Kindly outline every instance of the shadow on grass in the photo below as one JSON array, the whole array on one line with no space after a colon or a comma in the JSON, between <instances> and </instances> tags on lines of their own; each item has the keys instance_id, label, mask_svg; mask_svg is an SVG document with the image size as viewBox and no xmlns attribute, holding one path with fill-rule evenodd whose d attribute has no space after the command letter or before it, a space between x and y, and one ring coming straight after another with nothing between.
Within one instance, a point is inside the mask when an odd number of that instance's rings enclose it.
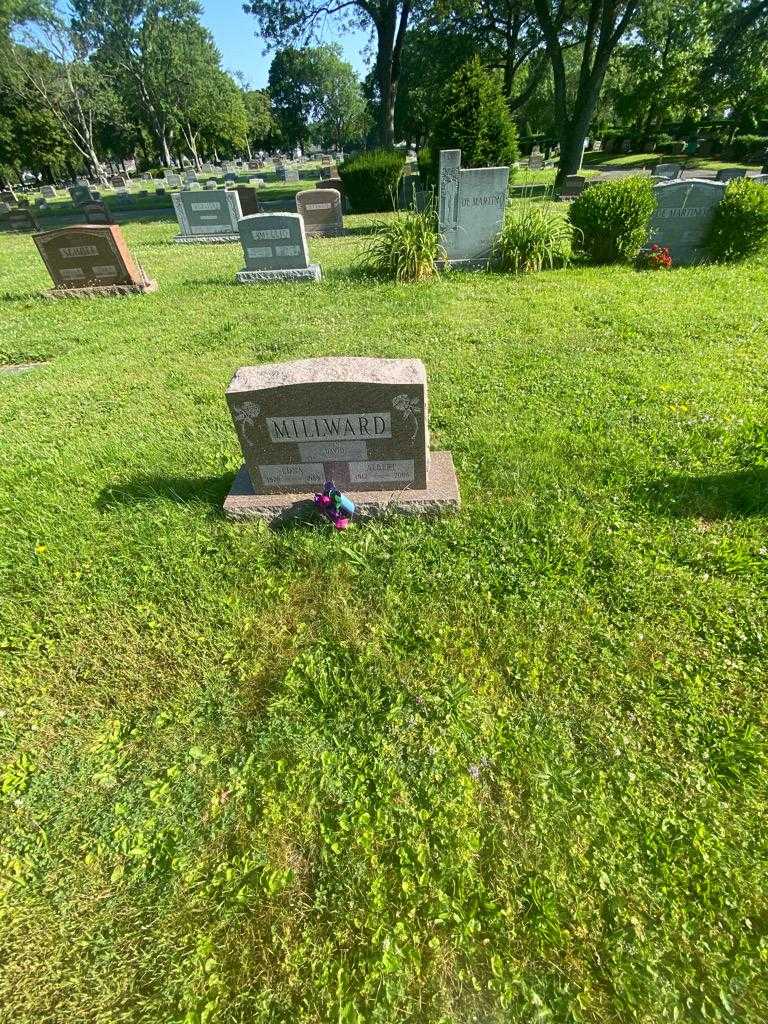
<instances>
[{"instance_id":1,"label":"shadow on grass","mask_svg":"<svg viewBox=\"0 0 768 1024\"><path fill-rule=\"evenodd\" d=\"M690 476L673 476L656 479L649 484L647 491L647 502L664 515L681 518L688 517L712 520L768 514L768 468L756 468L739 471L694 477Z\"/></svg>"},{"instance_id":2,"label":"shadow on grass","mask_svg":"<svg viewBox=\"0 0 768 1024\"><path fill-rule=\"evenodd\" d=\"M101 511L108 512L123 508L149 503L170 502L183 505L207 507L213 513L220 514L224 499L230 489L235 473L227 472L217 476L193 477L150 475L136 478L105 487L97 498L96 507Z\"/></svg>"}]
</instances>

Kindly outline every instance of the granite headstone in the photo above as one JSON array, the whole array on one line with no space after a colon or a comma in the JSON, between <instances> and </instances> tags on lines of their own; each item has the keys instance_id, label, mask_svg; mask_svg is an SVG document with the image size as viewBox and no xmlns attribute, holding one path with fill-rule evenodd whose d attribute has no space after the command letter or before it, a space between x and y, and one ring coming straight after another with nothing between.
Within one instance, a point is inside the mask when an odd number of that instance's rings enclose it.
<instances>
[{"instance_id":1,"label":"granite headstone","mask_svg":"<svg viewBox=\"0 0 768 1024\"><path fill-rule=\"evenodd\" d=\"M54 287L50 294L55 297L110 294L145 293L156 289L156 283L149 280L130 253L118 226L86 226L80 225L35 234L34 241L53 281Z\"/></svg>"},{"instance_id":2,"label":"granite headstone","mask_svg":"<svg viewBox=\"0 0 768 1024\"><path fill-rule=\"evenodd\" d=\"M461 169L461 150L444 150L440 152L438 210L441 241L447 253L447 262L450 266L473 268L487 265L495 238L503 225L508 192L509 167Z\"/></svg>"},{"instance_id":3,"label":"granite headstone","mask_svg":"<svg viewBox=\"0 0 768 1024\"><path fill-rule=\"evenodd\" d=\"M717 171L716 180L719 182L728 182L732 180L742 178L746 176L746 169L742 168L726 168Z\"/></svg>"},{"instance_id":4,"label":"granite headstone","mask_svg":"<svg viewBox=\"0 0 768 1024\"><path fill-rule=\"evenodd\" d=\"M339 236L344 234L342 207L342 200L340 194L334 189L310 189L301 191L296 194L296 210L303 218L306 234L312 236Z\"/></svg>"},{"instance_id":5,"label":"granite headstone","mask_svg":"<svg viewBox=\"0 0 768 1024\"><path fill-rule=\"evenodd\" d=\"M380 513L390 508L417 513L457 507L460 499L450 452L429 452L428 408L426 372L421 360L330 357L240 368L233 377L226 395L245 463L223 508L233 518L260 517L270 519L282 515L321 488L329 478L355 501L361 516Z\"/></svg>"},{"instance_id":6,"label":"granite headstone","mask_svg":"<svg viewBox=\"0 0 768 1024\"><path fill-rule=\"evenodd\" d=\"M214 195L212 191L205 195L191 191L174 193L172 199L180 230L174 241L180 243L220 243L235 242L239 240L238 223L242 215L238 194L235 190L229 191L218 190Z\"/></svg>"},{"instance_id":7,"label":"granite headstone","mask_svg":"<svg viewBox=\"0 0 768 1024\"><path fill-rule=\"evenodd\" d=\"M246 265L236 276L236 282L243 284L295 281L321 281L321 269L319 265L310 263L303 218L298 213L261 213L242 218L238 225Z\"/></svg>"},{"instance_id":8,"label":"granite headstone","mask_svg":"<svg viewBox=\"0 0 768 1024\"><path fill-rule=\"evenodd\" d=\"M654 185L653 189L656 200L656 207L651 218L648 246L654 244L668 248L674 265L692 265L706 258L706 241L716 208L723 196L726 188L726 183L701 179L681 179Z\"/></svg>"}]
</instances>

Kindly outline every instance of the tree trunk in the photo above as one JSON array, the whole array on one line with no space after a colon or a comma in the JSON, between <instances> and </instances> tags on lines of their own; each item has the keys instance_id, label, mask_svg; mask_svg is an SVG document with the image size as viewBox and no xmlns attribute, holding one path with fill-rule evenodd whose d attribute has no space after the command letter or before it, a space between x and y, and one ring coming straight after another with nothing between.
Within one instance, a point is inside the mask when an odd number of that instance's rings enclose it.
<instances>
[{"instance_id":1,"label":"tree trunk","mask_svg":"<svg viewBox=\"0 0 768 1024\"><path fill-rule=\"evenodd\" d=\"M380 102L377 131L379 144L385 148L393 148L395 143L395 131L394 120L402 50L409 18L411 0L404 0L398 13L399 0L392 0L386 12L376 21L377 41L376 76L379 87Z\"/></svg>"}]
</instances>

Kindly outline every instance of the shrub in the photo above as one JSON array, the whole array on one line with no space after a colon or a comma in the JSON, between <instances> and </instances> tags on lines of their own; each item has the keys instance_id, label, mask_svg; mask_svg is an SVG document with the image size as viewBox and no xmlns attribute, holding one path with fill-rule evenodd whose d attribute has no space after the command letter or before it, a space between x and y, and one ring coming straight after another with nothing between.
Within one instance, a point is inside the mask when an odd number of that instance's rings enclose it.
<instances>
[{"instance_id":1,"label":"shrub","mask_svg":"<svg viewBox=\"0 0 768 1024\"><path fill-rule=\"evenodd\" d=\"M364 152L344 161L338 168L340 177L344 185L345 193L354 211L359 213L370 212L380 212L393 209L396 204L398 183L403 171L405 160L405 154L383 149Z\"/></svg>"},{"instance_id":2,"label":"shrub","mask_svg":"<svg viewBox=\"0 0 768 1024\"><path fill-rule=\"evenodd\" d=\"M400 213L393 219L376 226L373 236L359 258L359 265L365 270L394 280L399 283L417 281L432 277L436 272L436 262L447 257L440 240L434 208L430 207L422 212L412 209Z\"/></svg>"},{"instance_id":3,"label":"shrub","mask_svg":"<svg viewBox=\"0 0 768 1024\"><path fill-rule=\"evenodd\" d=\"M727 261L742 259L768 249L768 187L745 178L734 180L728 184L723 198L716 208L709 239L709 250L713 257Z\"/></svg>"},{"instance_id":4,"label":"shrub","mask_svg":"<svg viewBox=\"0 0 768 1024\"><path fill-rule=\"evenodd\" d=\"M743 134L734 138L728 148L731 159L741 163L759 162L768 148L768 136Z\"/></svg>"},{"instance_id":5,"label":"shrub","mask_svg":"<svg viewBox=\"0 0 768 1024\"><path fill-rule=\"evenodd\" d=\"M574 251L581 253L594 263L608 263L634 259L647 240L650 220L655 204L651 179L631 176L619 180L602 182L585 189L571 204L568 217L576 231L574 239Z\"/></svg>"},{"instance_id":6,"label":"shrub","mask_svg":"<svg viewBox=\"0 0 768 1024\"><path fill-rule=\"evenodd\" d=\"M433 128L431 150L437 156L442 149L461 149L463 167L502 166L510 165L519 158L516 129L511 119L498 77L484 68L477 56L460 67L447 83L439 117Z\"/></svg>"},{"instance_id":7,"label":"shrub","mask_svg":"<svg viewBox=\"0 0 768 1024\"><path fill-rule=\"evenodd\" d=\"M568 262L572 245L573 229L558 210L531 204L521 204L518 208L511 209L508 213L502 229L495 242L492 257L492 265L497 269L519 273L538 272L545 266L550 269Z\"/></svg>"}]
</instances>

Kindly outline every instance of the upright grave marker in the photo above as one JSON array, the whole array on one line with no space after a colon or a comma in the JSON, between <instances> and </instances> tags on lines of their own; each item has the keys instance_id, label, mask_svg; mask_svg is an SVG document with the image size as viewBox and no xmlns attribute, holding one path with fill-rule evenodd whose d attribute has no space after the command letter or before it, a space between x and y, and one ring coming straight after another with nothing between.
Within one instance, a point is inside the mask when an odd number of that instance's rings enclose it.
<instances>
[{"instance_id":1,"label":"upright grave marker","mask_svg":"<svg viewBox=\"0 0 768 1024\"><path fill-rule=\"evenodd\" d=\"M239 240L238 223L242 215L238 193L234 190L210 192L203 194L190 191L173 193L172 200L181 232L173 240L178 243L197 244L235 242Z\"/></svg>"},{"instance_id":2,"label":"upright grave marker","mask_svg":"<svg viewBox=\"0 0 768 1024\"><path fill-rule=\"evenodd\" d=\"M653 189L656 200L656 207L651 218L648 245L654 244L668 248L674 265L692 265L706 258L706 241L716 208L724 195L726 183L701 179L683 179L654 185Z\"/></svg>"},{"instance_id":3,"label":"upright grave marker","mask_svg":"<svg viewBox=\"0 0 768 1024\"><path fill-rule=\"evenodd\" d=\"M303 218L306 234L310 236L339 236L344 234L342 208L342 200L340 194L334 189L309 189L296 193L296 206L298 214Z\"/></svg>"},{"instance_id":4,"label":"upright grave marker","mask_svg":"<svg viewBox=\"0 0 768 1024\"><path fill-rule=\"evenodd\" d=\"M69 193L72 200L76 205L80 206L93 200L93 196L90 187L86 184L77 184L69 188Z\"/></svg>"},{"instance_id":5,"label":"upright grave marker","mask_svg":"<svg viewBox=\"0 0 768 1024\"><path fill-rule=\"evenodd\" d=\"M250 216L260 211L256 188L252 186L239 186L235 188L240 200L241 211L243 217Z\"/></svg>"},{"instance_id":6,"label":"upright grave marker","mask_svg":"<svg viewBox=\"0 0 768 1024\"><path fill-rule=\"evenodd\" d=\"M277 180L285 182L299 181L298 169L285 166L278 166L275 171Z\"/></svg>"},{"instance_id":7,"label":"upright grave marker","mask_svg":"<svg viewBox=\"0 0 768 1024\"><path fill-rule=\"evenodd\" d=\"M114 222L109 209L103 201L92 201L83 204L81 208L88 224L113 224Z\"/></svg>"},{"instance_id":8,"label":"upright grave marker","mask_svg":"<svg viewBox=\"0 0 768 1024\"><path fill-rule=\"evenodd\" d=\"M447 264L460 268L482 267L488 264L493 243L503 224L508 192L509 167L461 169L461 150L443 150L440 154L439 187L439 229L442 243L447 253Z\"/></svg>"},{"instance_id":9,"label":"upright grave marker","mask_svg":"<svg viewBox=\"0 0 768 1024\"><path fill-rule=\"evenodd\" d=\"M48 198L55 198L57 194L55 186L50 185L43 185L41 188L41 193L43 197Z\"/></svg>"},{"instance_id":10,"label":"upright grave marker","mask_svg":"<svg viewBox=\"0 0 768 1024\"><path fill-rule=\"evenodd\" d=\"M23 233L39 230L39 224L29 207L17 207L11 209L8 214L8 227L13 231Z\"/></svg>"},{"instance_id":11,"label":"upright grave marker","mask_svg":"<svg viewBox=\"0 0 768 1024\"><path fill-rule=\"evenodd\" d=\"M298 213L253 214L241 219L238 226L247 266L236 275L237 283L246 284L291 281L321 281L321 266L309 263L309 255L303 220Z\"/></svg>"},{"instance_id":12,"label":"upright grave marker","mask_svg":"<svg viewBox=\"0 0 768 1024\"><path fill-rule=\"evenodd\" d=\"M658 163L654 169L653 174L657 177L669 180L673 180L681 177L682 171L681 165L672 163Z\"/></svg>"},{"instance_id":13,"label":"upright grave marker","mask_svg":"<svg viewBox=\"0 0 768 1024\"><path fill-rule=\"evenodd\" d=\"M147 293L157 289L156 283L148 279L141 268L133 259L118 226L86 226L82 225L43 232L34 236L35 243L54 283L49 295L56 298L139 293Z\"/></svg>"},{"instance_id":14,"label":"upright grave marker","mask_svg":"<svg viewBox=\"0 0 768 1024\"><path fill-rule=\"evenodd\" d=\"M742 178L746 176L746 169L740 168L726 168L717 171L716 180L719 182L728 182L732 180Z\"/></svg>"},{"instance_id":15,"label":"upright grave marker","mask_svg":"<svg viewBox=\"0 0 768 1024\"><path fill-rule=\"evenodd\" d=\"M271 519L285 514L330 479L351 496L362 516L378 514L392 508L416 514L458 508L458 487L450 452L429 452L427 385L425 368L421 360L330 357L240 368L233 377L226 396L245 461L223 508L234 519L257 517Z\"/></svg>"}]
</instances>

